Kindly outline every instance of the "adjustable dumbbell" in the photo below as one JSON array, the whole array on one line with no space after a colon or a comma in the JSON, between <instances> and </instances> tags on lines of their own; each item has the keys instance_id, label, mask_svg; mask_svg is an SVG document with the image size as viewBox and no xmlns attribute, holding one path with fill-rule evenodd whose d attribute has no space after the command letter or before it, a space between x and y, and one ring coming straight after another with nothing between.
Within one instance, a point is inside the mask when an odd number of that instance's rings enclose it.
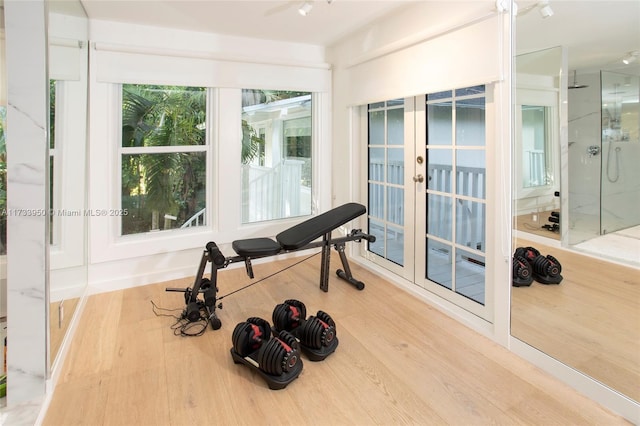
<instances>
[{"instance_id":1,"label":"adjustable dumbbell","mask_svg":"<svg viewBox=\"0 0 640 426\"><path fill-rule=\"evenodd\" d=\"M522 257L530 264L534 279L543 284L559 284L563 278L561 275L562 268L560 263L556 258L551 255L542 256L539 251L532 247L521 247L516 249L515 257Z\"/></svg>"},{"instance_id":2,"label":"adjustable dumbbell","mask_svg":"<svg viewBox=\"0 0 640 426\"><path fill-rule=\"evenodd\" d=\"M295 337L287 331L283 331L271 337L272 330L268 321L257 317L250 317L246 321L237 324L232 334L232 345L231 354L235 363L243 363L259 373L267 382L270 389L282 389L300 375L303 365L299 355L299 345Z\"/></svg>"},{"instance_id":3,"label":"adjustable dumbbell","mask_svg":"<svg viewBox=\"0 0 640 426\"><path fill-rule=\"evenodd\" d=\"M516 287L529 286L533 283L533 277L532 268L528 261L524 257L520 256L514 256L513 261L512 281L512 285Z\"/></svg>"},{"instance_id":4,"label":"adjustable dumbbell","mask_svg":"<svg viewBox=\"0 0 640 426\"><path fill-rule=\"evenodd\" d=\"M336 324L329 314L323 311L319 310L315 316L310 316L306 319L306 308L303 302L294 299L290 299L275 306L272 316L274 326L273 332L287 331L292 333L298 340L303 351L312 361L319 361L324 359L329 355L334 352L338 344L338 340L336 334Z\"/></svg>"}]
</instances>

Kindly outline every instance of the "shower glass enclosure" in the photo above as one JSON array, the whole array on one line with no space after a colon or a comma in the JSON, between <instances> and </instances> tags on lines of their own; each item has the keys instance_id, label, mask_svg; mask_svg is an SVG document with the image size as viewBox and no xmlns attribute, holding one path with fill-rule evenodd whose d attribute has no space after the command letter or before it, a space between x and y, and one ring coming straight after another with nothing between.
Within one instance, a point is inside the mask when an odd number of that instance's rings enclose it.
<instances>
[{"instance_id":1,"label":"shower glass enclosure","mask_svg":"<svg viewBox=\"0 0 640 426\"><path fill-rule=\"evenodd\" d=\"M580 81L582 88L568 90L568 117L569 152L568 159L569 183L569 245L575 245L599 236L640 225L640 138L640 105L639 101L640 75L635 71L621 71L617 70L581 74Z\"/></svg>"},{"instance_id":2,"label":"shower glass enclosure","mask_svg":"<svg viewBox=\"0 0 640 426\"><path fill-rule=\"evenodd\" d=\"M640 145L639 133L640 129L639 76L615 72L601 71L602 99L602 156L601 179L601 209L600 231L601 235L632 227L640 224Z\"/></svg>"}]
</instances>

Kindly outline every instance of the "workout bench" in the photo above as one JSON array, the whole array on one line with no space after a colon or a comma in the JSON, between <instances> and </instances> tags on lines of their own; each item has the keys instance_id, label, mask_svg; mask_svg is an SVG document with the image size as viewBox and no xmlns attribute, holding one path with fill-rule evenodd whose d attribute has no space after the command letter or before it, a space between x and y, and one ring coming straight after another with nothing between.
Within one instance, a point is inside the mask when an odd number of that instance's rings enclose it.
<instances>
[{"instance_id":1,"label":"workout bench","mask_svg":"<svg viewBox=\"0 0 640 426\"><path fill-rule=\"evenodd\" d=\"M339 254L343 268L336 271L337 276L361 290L365 287L364 283L353 278L345 252L345 244L351 241L360 242L364 239L369 242L375 242L375 236L364 233L357 229L352 230L347 236L335 238L331 236L333 230L366 213L366 207L357 203L347 203L298 224L276 235L275 240L270 238L253 238L233 241L232 246L237 256L225 257L214 242L207 243L192 288L183 289L167 287L166 291L184 292L186 307L183 316L192 323L201 319L200 311L203 309L213 329L220 329L221 323L214 311L221 306L217 304L217 271L227 267L230 263L244 262L247 274L250 278L254 278L252 260L285 253L321 247L320 290L328 292L331 245ZM203 277L208 262L211 262L211 274L209 279ZM203 293L203 300L198 299L199 293Z\"/></svg>"}]
</instances>

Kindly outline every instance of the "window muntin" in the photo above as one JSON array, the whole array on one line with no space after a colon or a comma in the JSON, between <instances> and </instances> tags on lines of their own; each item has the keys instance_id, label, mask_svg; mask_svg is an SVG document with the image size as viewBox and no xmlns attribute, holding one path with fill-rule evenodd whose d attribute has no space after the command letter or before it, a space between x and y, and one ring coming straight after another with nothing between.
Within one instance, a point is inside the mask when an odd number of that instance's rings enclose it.
<instances>
[{"instance_id":1,"label":"window muntin","mask_svg":"<svg viewBox=\"0 0 640 426\"><path fill-rule=\"evenodd\" d=\"M122 137L120 150L121 172L121 235L206 225L207 133L207 89L200 87L193 87L122 84Z\"/></svg>"},{"instance_id":2,"label":"window muntin","mask_svg":"<svg viewBox=\"0 0 640 426\"><path fill-rule=\"evenodd\" d=\"M242 223L249 223L308 215L312 214L313 172L313 157L312 96L310 92L279 91L251 89L242 89L242 131L243 135L241 160L242 174Z\"/></svg>"}]
</instances>

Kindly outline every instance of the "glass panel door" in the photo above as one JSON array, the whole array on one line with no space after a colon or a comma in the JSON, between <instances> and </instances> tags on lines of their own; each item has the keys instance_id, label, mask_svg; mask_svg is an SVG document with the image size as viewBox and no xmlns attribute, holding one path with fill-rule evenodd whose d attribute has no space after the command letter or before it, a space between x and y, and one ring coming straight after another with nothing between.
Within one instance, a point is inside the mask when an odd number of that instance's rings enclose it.
<instances>
[{"instance_id":1,"label":"glass panel door","mask_svg":"<svg viewBox=\"0 0 640 426\"><path fill-rule=\"evenodd\" d=\"M395 99L367 105L367 160L368 176L367 181L368 203L368 232L376 236L376 242L368 245L367 257L406 278L413 278L413 193L405 188L410 171L405 166L408 158L412 157L414 141L413 134L413 98L408 99Z\"/></svg>"},{"instance_id":2,"label":"glass panel door","mask_svg":"<svg viewBox=\"0 0 640 426\"><path fill-rule=\"evenodd\" d=\"M485 232L486 212L486 189L485 86L476 86L467 88L441 92L427 95L424 102L424 136L421 147L416 150L426 155L426 181L424 187L417 186L416 218L425 218L422 226L419 220L416 227L416 283L463 308L484 318L489 314L485 306L487 298L487 287L485 279L485 262L486 240Z\"/></svg>"},{"instance_id":3,"label":"glass panel door","mask_svg":"<svg viewBox=\"0 0 640 426\"><path fill-rule=\"evenodd\" d=\"M409 98L391 100L368 105L366 110L367 162L368 232L376 236L376 242L368 245L367 258L423 288L487 320L490 312L486 305L488 298L485 278L486 164L485 85Z\"/></svg>"}]
</instances>

